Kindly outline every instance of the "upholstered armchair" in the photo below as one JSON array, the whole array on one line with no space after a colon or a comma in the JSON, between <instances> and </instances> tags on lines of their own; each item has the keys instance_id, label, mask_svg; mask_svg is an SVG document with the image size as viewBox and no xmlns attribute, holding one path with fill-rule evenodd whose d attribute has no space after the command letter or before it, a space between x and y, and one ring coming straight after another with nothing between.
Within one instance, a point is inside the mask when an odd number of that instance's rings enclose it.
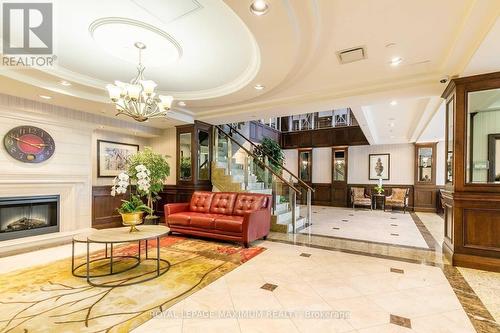
<instances>
[{"instance_id":1,"label":"upholstered armchair","mask_svg":"<svg viewBox=\"0 0 500 333\"><path fill-rule=\"evenodd\" d=\"M367 195L365 193L365 189L362 187L351 187L351 200L353 208L354 210L355 206L355 205L362 206L370 206L370 209L372 209L372 205L371 198Z\"/></svg>"},{"instance_id":2,"label":"upholstered armchair","mask_svg":"<svg viewBox=\"0 0 500 333\"><path fill-rule=\"evenodd\" d=\"M404 213L405 213L408 206L409 194L409 188L393 188L391 194L391 195L386 197L385 206L398 207L403 208Z\"/></svg>"}]
</instances>

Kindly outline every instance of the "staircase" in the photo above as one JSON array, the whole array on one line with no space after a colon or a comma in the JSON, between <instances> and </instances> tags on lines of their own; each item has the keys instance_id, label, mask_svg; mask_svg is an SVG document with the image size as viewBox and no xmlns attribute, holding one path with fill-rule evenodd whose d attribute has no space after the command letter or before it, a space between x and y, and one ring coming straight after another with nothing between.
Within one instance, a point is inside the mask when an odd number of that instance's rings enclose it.
<instances>
[{"instance_id":1,"label":"staircase","mask_svg":"<svg viewBox=\"0 0 500 333\"><path fill-rule=\"evenodd\" d=\"M211 166L213 191L244 192L268 194L272 196L273 204L271 227L271 231L287 233L294 233L310 223L310 197L312 189L304 183L307 187L308 199L307 212L302 217L300 207L296 202L296 196L303 193L293 185L297 177L290 173L283 165L279 173L271 167L267 156L257 155L252 151L258 147L233 127L227 125L224 127L214 126L214 146L215 156Z\"/></svg>"}]
</instances>

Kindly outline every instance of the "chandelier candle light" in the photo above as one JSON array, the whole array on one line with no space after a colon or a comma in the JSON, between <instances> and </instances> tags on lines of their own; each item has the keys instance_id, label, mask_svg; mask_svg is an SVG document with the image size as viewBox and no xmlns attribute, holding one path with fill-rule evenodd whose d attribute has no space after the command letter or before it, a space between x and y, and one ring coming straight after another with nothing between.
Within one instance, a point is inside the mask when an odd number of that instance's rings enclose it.
<instances>
[{"instance_id":1,"label":"chandelier candle light","mask_svg":"<svg viewBox=\"0 0 500 333\"><path fill-rule=\"evenodd\" d=\"M174 98L171 96L158 95L154 92L157 85L153 80L144 80L144 72L145 68L142 64L142 52L147 46L141 42L137 42L133 45L139 50L139 57L138 74L129 84L118 81L115 81L115 84L109 84L106 86L111 100L115 105L118 112L116 115L124 114L140 122L144 122L152 118L165 117L170 110Z\"/></svg>"}]
</instances>

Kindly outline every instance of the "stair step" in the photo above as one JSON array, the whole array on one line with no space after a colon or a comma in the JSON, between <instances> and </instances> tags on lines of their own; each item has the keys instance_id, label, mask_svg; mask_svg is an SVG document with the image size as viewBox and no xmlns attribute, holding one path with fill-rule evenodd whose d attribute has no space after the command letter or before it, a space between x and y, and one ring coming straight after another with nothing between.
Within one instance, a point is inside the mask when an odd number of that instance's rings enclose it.
<instances>
[{"instance_id":1,"label":"stair step","mask_svg":"<svg viewBox=\"0 0 500 333\"><path fill-rule=\"evenodd\" d=\"M247 192L252 193L266 194L270 195L272 194L272 190L270 189L262 189L260 190L250 190Z\"/></svg>"},{"instance_id":2,"label":"stair step","mask_svg":"<svg viewBox=\"0 0 500 333\"><path fill-rule=\"evenodd\" d=\"M292 233L293 231L293 227L291 219L278 223L277 224L273 218L272 220L271 227L271 231L277 232L288 233ZM305 226L306 222L306 218L304 217L298 217L295 226L296 233L298 231L297 230Z\"/></svg>"},{"instance_id":3,"label":"stair step","mask_svg":"<svg viewBox=\"0 0 500 333\"><path fill-rule=\"evenodd\" d=\"M286 221L291 220L292 216L292 211L288 210L287 211L279 213L280 214L275 214L277 223L281 223ZM300 216L300 207L296 207L296 208L295 212L296 216Z\"/></svg>"}]
</instances>

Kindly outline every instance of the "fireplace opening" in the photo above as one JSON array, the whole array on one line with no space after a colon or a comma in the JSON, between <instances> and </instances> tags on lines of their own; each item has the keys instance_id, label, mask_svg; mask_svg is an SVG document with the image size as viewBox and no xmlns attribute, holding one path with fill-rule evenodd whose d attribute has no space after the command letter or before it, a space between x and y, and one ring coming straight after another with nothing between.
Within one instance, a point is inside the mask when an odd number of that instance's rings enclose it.
<instances>
[{"instance_id":1,"label":"fireplace opening","mask_svg":"<svg viewBox=\"0 0 500 333\"><path fill-rule=\"evenodd\" d=\"M43 234L51 233L59 231L59 195L52 196L16 197L0 198L0 241L17 238L33 236Z\"/></svg>"}]
</instances>

